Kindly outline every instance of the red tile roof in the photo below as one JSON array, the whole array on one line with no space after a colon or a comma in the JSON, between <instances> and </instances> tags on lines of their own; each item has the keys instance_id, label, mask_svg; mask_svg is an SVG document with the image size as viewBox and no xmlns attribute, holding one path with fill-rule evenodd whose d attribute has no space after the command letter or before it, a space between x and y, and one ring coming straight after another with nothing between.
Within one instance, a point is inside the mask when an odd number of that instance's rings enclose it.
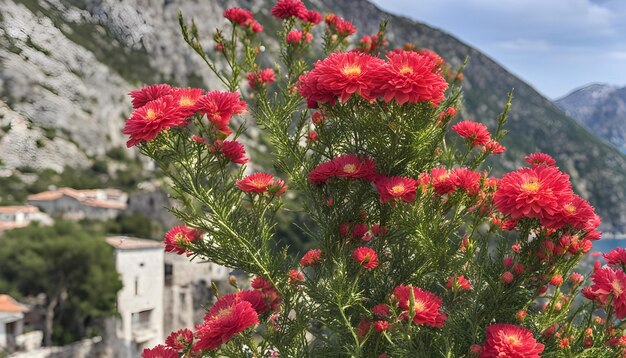
<instances>
[{"instance_id":1,"label":"red tile roof","mask_svg":"<svg viewBox=\"0 0 626 358\"><path fill-rule=\"evenodd\" d=\"M28 205L23 205L21 206L0 206L0 213L21 213L19 212L28 213L32 213L39 212L39 210L36 206Z\"/></svg>"},{"instance_id":2,"label":"red tile roof","mask_svg":"<svg viewBox=\"0 0 626 358\"><path fill-rule=\"evenodd\" d=\"M27 307L19 303L14 299L10 296L3 293L0 297L0 312L11 313L22 313L28 311Z\"/></svg>"},{"instance_id":3,"label":"red tile roof","mask_svg":"<svg viewBox=\"0 0 626 358\"><path fill-rule=\"evenodd\" d=\"M60 198L65 195L73 198L88 206L112 209L126 209L126 203L116 200L97 200L96 198L99 192L104 192L107 197L112 197L119 198L125 193L117 189L102 189L80 190L69 188L61 188L57 190L48 191L30 195L27 198L28 201L52 201Z\"/></svg>"}]
</instances>

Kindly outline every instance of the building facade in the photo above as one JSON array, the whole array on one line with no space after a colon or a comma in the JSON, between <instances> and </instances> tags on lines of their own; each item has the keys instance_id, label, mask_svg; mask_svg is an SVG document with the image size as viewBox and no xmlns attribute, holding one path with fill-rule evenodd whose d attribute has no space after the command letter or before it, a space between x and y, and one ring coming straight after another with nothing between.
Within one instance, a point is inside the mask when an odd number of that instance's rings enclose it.
<instances>
[{"instance_id":1,"label":"building facade","mask_svg":"<svg viewBox=\"0 0 626 358\"><path fill-rule=\"evenodd\" d=\"M108 220L114 218L127 208L128 195L120 190L114 189L106 189L78 190L70 188L61 188L61 189L43 192L31 195L27 198L28 204L38 207L43 211L51 215L57 215L69 219L78 220L83 219Z\"/></svg>"},{"instance_id":2,"label":"building facade","mask_svg":"<svg viewBox=\"0 0 626 358\"><path fill-rule=\"evenodd\" d=\"M164 340L163 331L164 251L163 243L154 241L120 236L106 238L106 242L115 248L116 269L120 274L123 287L118 294L117 303L117 308L120 318L116 324L114 330L119 343L115 349L115 356L124 357L135 357L140 355L143 349L153 347L158 344L162 344Z\"/></svg>"}]
</instances>

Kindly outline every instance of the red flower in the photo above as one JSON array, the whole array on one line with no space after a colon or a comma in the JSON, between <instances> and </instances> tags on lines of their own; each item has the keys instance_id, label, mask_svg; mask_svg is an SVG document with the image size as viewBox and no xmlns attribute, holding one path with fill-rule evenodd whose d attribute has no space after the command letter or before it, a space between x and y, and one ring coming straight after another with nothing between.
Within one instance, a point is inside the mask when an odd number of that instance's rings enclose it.
<instances>
[{"instance_id":1,"label":"red flower","mask_svg":"<svg viewBox=\"0 0 626 358\"><path fill-rule=\"evenodd\" d=\"M126 122L123 133L131 136L127 142L127 147L131 147L141 142L148 142L154 140L162 130L181 125L185 119L180 112L177 104L171 95L167 95L151 101L134 111L131 116Z\"/></svg>"},{"instance_id":2,"label":"red flower","mask_svg":"<svg viewBox=\"0 0 626 358\"><path fill-rule=\"evenodd\" d=\"M489 140L482 148L483 151L486 152L493 154L502 154L506 149L506 147L505 147L498 142L494 140Z\"/></svg>"},{"instance_id":3,"label":"red flower","mask_svg":"<svg viewBox=\"0 0 626 358\"><path fill-rule=\"evenodd\" d=\"M352 258L363 267L369 270L373 269L378 266L378 257L376 251L368 247L359 247L353 251Z\"/></svg>"},{"instance_id":4,"label":"red flower","mask_svg":"<svg viewBox=\"0 0 626 358\"><path fill-rule=\"evenodd\" d=\"M596 228L589 225L590 221L595 220L596 216L594 209L588 202L573 193L571 200L563 205L560 211L551 216L547 216L541 219L541 224L549 228L558 229L567 224L578 230L592 231Z\"/></svg>"},{"instance_id":5,"label":"red flower","mask_svg":"<svg viewBox=\"0 0 626 358\"><path fill-rule=\"evenodd\" d=\"M257 88L257 87L276 82L275 81L275 74L272 68L267 68L257 73L249 73L247 76L249 86L253 89Z\"/></svg>"},{"instance_id":6,"label":"red flower","mask_svg":"<svg viewBox=\"0 0 626 358\"><path fill-rule=\"evenodd\" d=\"M177 351L180 351L185 349L192 343L193 339L193 332L186 328L173 332L166 338L165 342L167 346Z\"/></svg>"},{"instance_id":7,"label":"red flower","mask_svg":"<svg viewBox=\"0 0 626 358\"><path fill-rule=\"evenodd\" d=\"M220 148L224 156L232 162L239 164L243 164L247 163L249 159L245 156L246 152L243 146L240 142L234 141L223 141Z\"/></svg>"},{"instance_id":8,"label":"red flower","mask_svg":"<svg viewBox=\"0 0 626 358\"><path fill-rule=\"evenodd\" d=\"M466 168L454 168L450 174L450 175L455 186L462 189L470 195L475 195L479 192L480 188L480 180L481 176L480 173L471 170Z\"/></svg>"},{"instance_id":9,"label":"red flower","mask_svg":"<svg viewBox=\"0 0 626 358\"><path fill-rule=\"evenodd\" d=\"M316 126L321 126L319 125L323 124L325 118L323 114L319 112L314 112L311 118L313 122Z\"/></svg>"},{"instance_id":10,"label":"red flower","mask_svg":"<svg viewBox=\"0 0 626 358\"><path fill-rule=\"evenodd\" d=\"M165 247L165 251L169 252L173 252L179 255L186 253L188 244L200 238L201 234L200 230L193 229L186 226L175 226L168 231L165 235L164 240Z\"/></svg>"},{"instance_id":11,"label":"red flower","mask_svg":"<svg viewBox=\"0 0 626 358\"><path fill-rule=\"evenodd\" d=\"M302 31L298 30L293 30L289 32L286 37L286 42L290 44L296 44L300 43L303 37L303 35Z\"/></svg>"},{"instance_id":12,"label":"red flower","mask_svg":"<svg viewBox=\"0 0 626 358\"><path fill-rule=\"evenodd\" d=\"M542 153L532 153L524 158L527 163L531 164L532 167L541 166L546 166L551 167L555 166L556 162L550 155Z\"/></svg>"},{"instance_id":13,"label":"red flower","mask_svg":"<svg viewBox=\"0 0 626 358\"><path fill-rule=\"evenodd\" d=\"M337 170L336 165L334 161L329 161L320 164L309 173L308 178L313 184L320 185L324 183L336 174Z\"/></svg>"},{"instance_id":14,"label":"red flower","mask_svg":"<svg viewBox=\"0 0 626 358\"><path fill-rule=\"evenodd\" d=\"M320 23L322 21L322 17L320 13L316 11L312 10L308 10L305 16L299 18L302 20L311 23L312 25L316 25Z\"/></svg>"},{"instance_id":15,"label":"red flower","mask_svg":"<svg viewBox=\"0 0 626 358\"><path fill-rule=\"evenodd\" d=\"M249 302L258 315L262 315L270 310L270 308L267 301L266 303L265 297L261 291L255 290L243 290L229 295L234 295L236 300Z\"/></svg>"},{"instance_id":16,"label":"red flower","mask_svg":"<svg viewBox=\"0 0 626 358\"><path fill-rule=\"evenodd\" d=\"M155 84L148 86L144 87L139 90L134 90L129 93L132 99L132 105L134 109L140 108L152 101L171 94L173 89L170 85L166 84Z\"/></svg>"},{"instance_id":17,"label":"red flower","mask_svg":"<svg viewBox=\"0 0 626 358\"><path fill-rule=\"evenodd\" d=\"M486 339L480 357L483 358L500 357L523 358L539 358L544 349L544 345L537 342L530 330L515 325L507 324L492 324L486 328Z\"/></svg>"},{"instance_id":18,"label":"red flower","mask_svg":"<svg viewBox=\"0 0 626 358\"><path fill-rule=\"evenodd\" d=\"M281 19L285 19L291 17L304 18L308 15L308 11L306 7L302 1L298 0L278 0L271 10L271 15L277 18Z\"/></svg>"},{"instance_id":19,"label":"red flower","mask_svg":"<svg viewBox=\"0 0 626 358\"><path fill-rule=\"evenodd\" d=\"M354 34L356 31L356 27L350 22L334 14L330 14L325 16L325 21L331 30L335 31L341 36L348 36Z\"/></svg>"},{"instance_id":20,"label":"red flower","mask_svg":"<svg viewBox=\"0 0 626 358\"><path fill-rule=\"evenodd\" d=\"M521 310L516 313L516 317L519 322L523 322L527 315L527 312L525 310Z\"/></svg>"},{"instance_id":21,"label":"red flower","mask_svg":"<svg viewBox=\"0 0 626 358\"><path fill-rule=\"evenodd\" d=\"M299 283L304 281L304 276L301 272L291 269L288 274L289 280L289 282L293 285L295 285Z\"/></svg>"},{"instance_id":22,"label":"red flower","mask_svg":"<svg viewBox=\"0 0 626 358\"><path fill-rule=\"evenodd\" d=\"M259 172L250 175L240 180L237 180L236 184L242 191L250 193L263 193L267 191L270 186L274 183L274 178L271 174Z\"/></svg>"},{"instance_id":23,"label":"red flower","mask_svg":"<svg viewBox=\"0 0 626 358\"><path fill-rule=\"evenodd\" d=\"M246 102L240 99L240 95L235 92L231 92L211 91L198 99L197 104L197 111L207 115L208 120L216 126L218 130L229 134L232 132L228 127L228 123L233 115L242 113L247 110Z\"/></svg>"},{"instance_id":24,"label":"red flower","mask_svg":"<svg viewBox=\"0 0 626 358\"><path fill-rule=\"evenodd\" d=\"M458 276L453 276L449 278L445 286L455 292L462 291L460 290L468 291L472 290L472 287L469 281L462 275Z\"/></svg>"},{"instance_id":25,"label":"red flower","mask_svg":"<svg viewBox=\"0 0 626 358\"><path fill-rule=\"evenodd\" d=\"M421 324L434 327L441 328L447 319L447 317L441 310L442 299L430 292L416 287L400 285L394 288L393 295L397 298L400 309L407 311L410 309L410 300L411 290L413 290L414 302L414 313L413 324ZM408 312L402 313L407 319L411 316Z\"/></svg>"},{"instance_id":26,"label":"red flower","mask_svg":"<svg viewBox=\"0 0 626 358\"><path fill-rule=\"evenodd\" d=\"M251 26L255 22L252 12L236 7L226 9L223 16L227 19L233 23L246 27Z\"/></svg>"},{"instance_id":27,"label":"red flower","mask_svg":"<svg viewBox=\"0 0 626 358\"><path fill-rule=\"evenodd\" d=\"M375 184L380 196L380 202L384 204L385 203L396 199L400 199L408 203L414 201L416 197L416 193L417 183L414 179L395 176L397 177L382 177L375 182Z\"/></svg>"},{"instance_id":28,"label":"red flower","mask_svg":"<svg viewBox=\"0 0 626 358\"><path fill-rule=\"evenodd\" d=\"M346 102L354 93L368 100L373 98L370 93L374 88L374 81L385 61L369 55L356 52L348 52L346 53L333 53L323 60L317 62L312 71L301 77L298 83L298 90L301 95L306 98L310 106L318 102L334 105L338 99L342 102Z\"/></svg>"},{"instance_id":29,"label":"red flower","mask_svg":"<svg viewBox=\"0 0 626 358\"><path fill-rule=\"evenodd\" d=\"M259 321L257 312L255 311L250 302L236 299L228 295L220 298L205 317L204 323L196 327L196 336L198 340L193 346L193 351L204 350L215 350L238 334L248 328L256 325Z\"/></svg>"},{"instance_id":30,"label":"red flower","mask_svg":"<svg viewBox=\"0 0 626 358\"><path fill-rule=\"evenodd\" d=\"M316 131L309 131L309 133L305 136L307 142L315 142L319 140L319 139L318 135Z\"/></svg>"},{"instance_id":31,"label":"red flower","mask_svg":"<svg viewBox=\"0 0 626 358\"><path fill-rule=\"evenodd\" d=\"M579 273L573 272L570 276L569 280L573 285L577 285L582 283L584 279L583 280L583 276Z\"/></svg>"},{"instance_id":32,"label":"red flower","mask_svg":"<svg viewBox=\"0 0 626 358\"><path fill-rule=\"evenodd\" d=\"M142 358L179 358L178 352L172 348L161 345L158 345L150 349L147 348L143 350L142 354Z\"/></svg>"},{"instance_id":33,"label":"red flower","mask_svg":"<svg viewBox=\"0 0 626 358\"><path fill-rule=\"evenodd\" d=\"M505 284L509 284L514 280L514 276L513 275L510 271L506 271L501 275L501 279Z\"/></svg>"},{"instance_id":34,"label":"red flower","mask_svg":"<svg viewBox=\"0 0 626 358\"><path fill-rule=\"evenodd\" d=\"M626 265L626 249L619 247L617 248L612 250L608 253L603 254L603 256L609 265L613 265L618 267L622 267Z\"/></svg>"},{"instance_id":35,"label":"red flower","mask_svg":"<svg viewBox=\"0 0 626 358\"><path fill-rule=\"evenodd\" d=\"M455 178L450 174L446 168L432 168L430 175L430 183L433 187L436 194L443 195L452 192L456 189Z\"/></svg>"},{"instance_id":36,"label":"red flower","mask_svg":"<svg viewBox=\"0 0 626 358\"><path fill-rule=\"evenodd\" d=\"M331 160L335 163L336 173L334 174L338 177L357 179L361 179L367 181L372 181L376 173L376 165L373 159L368 157L362 157L352 154L347 154Z\"/></svg>"},{"instance_id":37,"label":"red flower","mask_svg":"<svg viewBox=\"0 0 626 358\"><path fill-rule=\"evenodd\" d=\"M320 262L322 257L322 251L318 249L314 249L310 250L301 258L300 263L302 267L312 266Z\"/></svg>"},{"instance_id":38,"label":"red flower","mask_svg":"<svg viewBox=\"0 0 626 358\"><path fill-rule=\"evenodd\" d=\"M615 309L615 313L618 319L624 319L626 316L626 274L620 270L614 270L611 268L602 268L595 271L591 278L594 283L590 289L592 294L603 304L607 304L611 296L612 298L612 304Z\"/></svg>"},{"instance_id":39,"label":"red flower","mask_svg":"<svg viewBox=\"0 0 626 358\"><path fill-rule=\"evenodd\" d=\"M378 332L380 333L389 329L390 326L389 322L381 320L374 322L374 329Z\"/></svg>"},{"instance_id":40,"label":"red flower","mask_svg":"<svg viewBox=\"0 0 626 358\"><path fill-rule=\"evenodd\" d=\"M490 133L487 128L484 124L472 121L466 120L467 121L462 121L455 125L450 128L460 136L466 139L470 142L472 146L478 146L487 144L491 139Z\"/></svg>"},{"instance_id":41,"label":"red flower","mask_svg":"<svg viewBox=\"0 0 626 358\"><path fill-rule=\"evenodd\" d=\"M555 167L538 166L533 168L522 168L514 172L506 174L500 181L494 196L494 203L499 211L506 215L510 215L512 219L531 218L540 218L550 217L560 212L566 203L571 202L573 193L568 175L561 172Z\"/></svg>"},{"instance_id":42,"label":"red flower","mask_svg":"<svg viewBox=\"0 0 626 358\"><path fill-rule=\"evenodd\" d=\"M384 304L378 304L372 308L372 312L376 315L377 315L381 317L389 317L390 315L390 310L388 305Z\"/></svg>"},{"instance_id":43,"label":"red flower","mask_svg":"<svg viewBox=\"0 0 626 358\"><path fill-rule=\"evenodd\" d=\"M282 300L282 299L273 285L267 280L257 275L251 282L251 287L260 292L271 310L275 310L278 306Z\"/></svg>"},{"instance_id":44,"label":"red flower","mask_svg":"<svg viewBox=\"0 0 626 358\"><path fill-rule=\"evenodd\" d=\"M444 78L441 76L436 64L430 56L425 56L412 51L399 50L401 51L387 53L388 63L382 67L375 79L374 92L373 97L381 97L386 102L394 100L399 104L429 101L434 105L438 105L444 98L444 94L448 86Z\"/></svg>"},{"instance_id":45,"label":"red flower","mask_svg":"<svg viewBox=\"0 0 626 358\"><path fill-rule=\"evenodd\" d=\"M171 94L178 106L180 112L183 117L188 117L194 114L196 110L196 105L198 100L203 94L203 90L198 88L174 88Z\"/></svg>"},{"instance_id":46,"label":"red flower","mask_svg":"<svg viewBox=\"0 0 626 358\"><path fill-rule=\"evenodd\" d=\"M552 276L550 280L550 284L554 286L559 286L563 283L563 279L562 275L558 274L556 274Z\"/></svg>"},{"instance_id":47,"label":"red flower","mask_svg":"<svg viewBox=\"0 0 626 358\"><path fill-rule=\"evenodd\" d=\"M262 31L263 31L263 26L259 23L256 21L254 21L250 27L250 28L254 33L258 33Z\"/></svg>"}]
</instances>

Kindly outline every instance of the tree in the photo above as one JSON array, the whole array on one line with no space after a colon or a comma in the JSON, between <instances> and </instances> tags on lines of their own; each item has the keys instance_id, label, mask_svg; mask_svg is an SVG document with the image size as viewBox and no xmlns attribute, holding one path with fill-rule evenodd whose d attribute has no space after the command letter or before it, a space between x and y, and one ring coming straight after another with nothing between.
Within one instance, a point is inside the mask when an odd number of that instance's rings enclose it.
<instances>
[{"instance_id":1,"label":"tree","mask_svg":"<svg viewBox=\"0 0 626 358\"><path fill-rule=\"evenodd\" d=\"M116 294L123 287L115 267L112 249L102 238L83 230L75 223L64 221L57 221L54 226L46 227L35 225L8 232L0 240L3 248L0 252L0 291L7 291L17 296L31 296L45 294L46 301L44 336L44 345L63 344L79 339L87 335L88 330L98 329L98 322L103 318L115 314Z\"/></svg>"}]
</instances>

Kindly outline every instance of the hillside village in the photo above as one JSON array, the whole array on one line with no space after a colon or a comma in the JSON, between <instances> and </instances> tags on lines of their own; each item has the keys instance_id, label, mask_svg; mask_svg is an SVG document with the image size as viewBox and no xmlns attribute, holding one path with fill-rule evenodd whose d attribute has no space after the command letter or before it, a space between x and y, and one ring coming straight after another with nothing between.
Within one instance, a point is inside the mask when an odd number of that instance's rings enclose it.
<instances>
[{"instance_id":1,"label":"hillside village","mask_svg":"<svg viewBox=\"0 0 626 358\"><path fill-rule=\"evenodd\" d=\"M224 286L228 280L229 270L224 267L209 263L191 262L188 257L165 252L163 242L151 239L122 236L108 236L105 240L114 250L115 267L124 286L117 294L117 310L119 316L108 321L103 337L86 340L83 345L65 347L70 350L82 349L115 357L136 356L145 348L154 346L165 339L164 334L181 328L192 327L201 321L204 313L203 307L211 300L210 285L214 283L219 286ZM130 206L137 206L126 192L116 189L77 190L72 188L61 188L29 195L25 206L0 206L0 237L6 231L24 227L32 223L40 225L52 225L55 218L69 220L109 220L127 212ZM41 325L40 304L36 299L28 303L17 301L13 298L0 292L0 351L16 352L14 357L28 357L63 352L64 348L54 347L41 348L42 332L38 329ZM154 204L154 200L146 200L145 194L137 196L142 204Z\"/></svg>"}]
</instances>

